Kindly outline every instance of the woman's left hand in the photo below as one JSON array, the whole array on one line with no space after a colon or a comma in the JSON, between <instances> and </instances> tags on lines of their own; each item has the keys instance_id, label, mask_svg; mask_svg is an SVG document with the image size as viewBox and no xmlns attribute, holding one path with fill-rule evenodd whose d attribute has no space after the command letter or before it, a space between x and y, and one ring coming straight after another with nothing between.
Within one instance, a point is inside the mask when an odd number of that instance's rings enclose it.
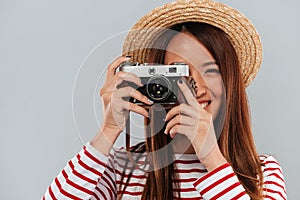
<instances>
[{"instance_id":1,"label":"woman's left hand","mask_svg":"<svg viewBox=\"0 0 300 200\"><path fill-rule=\"evenodd\" d=\"M186 103L182 103L177 106L172 108L167 114L165 120L169 122L166 124L165 134L169 134L171 138L174 138L177 133L185 135L190 141L196 153L198 158L205 167L209 170L218 167L214 165L219 165L226 163L226 159L222 155L218 146L213 124L213 118L211 114L205 110L193 95L189 88L184 81L180 80L179 79L178 84L179 88L182 92L186 100Z\"/></svg>"}]
</instances>

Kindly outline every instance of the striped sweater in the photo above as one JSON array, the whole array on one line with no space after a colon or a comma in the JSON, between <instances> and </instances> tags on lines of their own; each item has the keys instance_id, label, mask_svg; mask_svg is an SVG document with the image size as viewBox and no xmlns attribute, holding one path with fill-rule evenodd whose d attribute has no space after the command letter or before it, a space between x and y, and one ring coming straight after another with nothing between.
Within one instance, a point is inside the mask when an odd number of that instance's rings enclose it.
<instances>
[{"instance_id":1,"label":"striped sweater","mask_svg":"<svg viewBox=\"0 0 300 200\"><path fill-rule=\"evenodd\" d=\"M124 166L127 155L125 149L112 150L111 156L105 156L95 149L88 143L83 148L73 159L71 159L50 185L42 199L117 199L117 195L120 194L119 187L124 169ZM223 165L212 171L208 172L199 161L195 154L186 154L180 155L175 154L175 160L180 186L180 198L185 200L192 199L250 199L245 190L234 173L232 167L228 163ZM262 155L260 158L263 165L262 169L264 177L263 189L265 194L265 199L287 199L283 174L281 168L276 160L271 156L266 156ZM128 185L122 199L140 199L146 180L147 175L141 169L135 169ZM127 176L130 170L126 170L123 182L126 182Z\"/></svg>"}]
</instances>

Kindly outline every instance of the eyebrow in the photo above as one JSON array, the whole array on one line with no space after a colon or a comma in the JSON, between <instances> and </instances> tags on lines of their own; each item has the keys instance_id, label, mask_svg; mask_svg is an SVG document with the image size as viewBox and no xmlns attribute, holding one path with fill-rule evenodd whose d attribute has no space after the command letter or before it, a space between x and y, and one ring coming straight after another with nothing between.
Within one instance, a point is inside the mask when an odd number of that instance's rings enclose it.
<instances>
[{"instance_id":1,"label":"eyebrow","mask_svg":"<svg viewBox=\"0 0 300 200\"><path fill-rule=\"evenodd\" d=\"M201 66L201 67L205 67L211 65L216 65L216 61L210 61L208 62L207 62L202 65Z\"/></svg>"}]
</instances>

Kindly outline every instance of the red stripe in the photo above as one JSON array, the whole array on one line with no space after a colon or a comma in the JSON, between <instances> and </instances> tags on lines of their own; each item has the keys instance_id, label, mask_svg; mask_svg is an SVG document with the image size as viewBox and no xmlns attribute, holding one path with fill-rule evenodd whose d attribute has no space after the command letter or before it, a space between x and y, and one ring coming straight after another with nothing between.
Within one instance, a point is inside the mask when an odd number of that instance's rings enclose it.
<instances>
[{"instance_id":1,"label":"red stripe","mask_svg":"<svg viewBox=\"0 0 300 200\"><path fill-rule=\"evenodd\" d=\"M116 155L115 156L114 155L115 159L109 159L109 163L112 160L117 163L117 165L121 168L125 168L125 162L127 162L128 161L127 154L125 153L123 153L121 154L125 154L120 156ZM143 165L147 162L144 160L140 160L136 162L138 163L136 164ZM133 167L131 166L133 165L129 162L130 165L126 166L129 167ZM140 158L138 159L144 158L147 156L143 156ZM123 162L120 161L125 161ZM124 157L121 157L122 156Z\"/></svg>"},{"instance_id":2,"label":"red stripe","mask_svg":"<svg viewBox=\"0 0 300 200\"><path fill-rule=\"evenodd\" d=\"M198 160L175 160L174 163L183 164L191 164L200 163L200 161Z\"/></svg>"},{"instance_id":3,"label":"red stripe","mask_svg":"<svg viewBox=\"0 0 300 200\"><path fill-rule=\"evenodd\" d=\"M104 176L108 178L113 185L114 187L112 188L116 188L116 184L114 179L111 177L115 176L115 173L113 173L110 175L106 170L103 175Z\"/></svg>"},{"instance_id":4,"label":"red stripe","mask_svg":"<svg viewBox=\"0 0 300 200\"><path fill-rule=\"evenodd\" d=\"M94 189L96 190L101 194L103 198L107 199L107 198L103 191L101 190L97 187Z\"/></svg>"},{"instance_id":5,"label":"red stripe","mask_svg":"<svg viewBox=\"0 0 300 200\"><path fill-rule=\"evenodd\" d=\"M102 175L102 173L98 171L93 168L92 168L87 165L82 161L79 159L80 158L79 154L77 157L78 159L78 163L84 168L89 171L99 176L100 178Z\"/></svg>"},{"instance_id":6,"label":"red stripe","mask_svg":"<svg viewBox=\"0 0 300 200\"><path fill-rule=\"evenodd\" d=\"M109 164L107 165L107 169L109 169L110 171L114 173L114 169L112 167L114 167L114 164L113 161L116 161L112 159L110 159L108 161ZM111 167L111 166L113 166Z\"/></svg>"},{"instance_id":7,"label":"red stripe","mask_svg":"<svg viewBox=\"0 0 300 200\"><path fill-rule=\"evenodd\" d=\"M113 196L112 191L111 193L111 189L104 185L103 184L104 188L102 186L101 191L100 188L96 187L96 190L101 193L101 195L105 198L103 199L108 199L106 200L111 199L115 199ZM103 191L105 187L106 191L107 191L109 196L107 196Z\"/></svg>"},{"instance_id":8,"label":"red stripe","mask_svg":"<svg viewBox=\"0 0 300 200\"><path fill-rule=\"evenodd\" d=\"M93 191L87 189L75 183L69 179L68 180L68 176L66 172L65 171L64 169L62 172L63 175L66 180L66 182L74 188L76 188L76 189L86 193L90 195L94 194L93 193Z\"/></svg>"},{"instance_id":9,"label":"red stripe","mask_svg":"<svg viewBox=\"0 0 300 200\"><path fill-rule=\"evenodd\" d=\"M118 195L123 193L124 194L135 196L139 196L143 194L142 193L143 191L136 192L124 191L125 192L121 191L118 191Z\"/></svg>"},{"instance_id":10,"label":"red stripe","mask_svg":"<svg viewBox=\"0 0 300 200\"><path fill-rule=\"evenodd\" d=\"M262 189L268 193L269 192L275 194L279 194L282 198L283 199L285 200L286 199L281 192L270 189L264 188Z\"/></svg>"},{"instance_id":11,"label":"red stripe","mask_svg":"<svg viewBox=\"0 0 300 200\"><path fill-rule=\"evenodd\" d=\"M52 190L51 186L49 186L49 193L51 197L53 200L56 199L57 199L54 194Z\"/></svg>"},{"instance_id":12,"label":"red stripe","mask_svg":"<svg viewBox=\"0 0 300 200\"><path fill-rule=\"evenodd\" d=\"M272 181L265 181L264 184L267 185L265 184L275 185L281 188L285 191L285 188L283 186L276 182Z\"/></svg>"},{"instance_id":13,"label":"red stripe","mask_svg":"<svg viewBox=\"0 0 300 200\"><path fill-rule=\"evenodd\" d=\"M143 168L148 165L150 164L144 164L147 163L143 161L139 161L136 163L140 166L139 167ZM123 168L121 169L125 168L125 162L124 164L123 164L119 162L117 162L117 166L118 164L119 168ZM127 168L131 168L132 166L132 165L130 162L126 167ZM116 159L115 161L117 161Z\"/></svg>"},{"instance_id":14,"label":"red stripe","mask_svg":"<svg viewBox=\"0 0 300 200\"><path fill-rule=\"evenodd\" d=\"M98 164L103 166L105 169L107 165L106 164L99 160L95 157L89 152L87 151L85 145L84 148L84 154L86 155L92 160Z\"/></svg>"},{"instance_id":15,"label":"red stripe","mask_svg":"<svg viewBox=\"0 0 300 200\"><path fill-rule=\"evenodd\" d=\"M283 183L284 181L277 173L273 173L271 174L270 174L266 177L274 176L281 180Z\"/></svg>"},{"instance_id":16,"label":"red stripe","mask_svg":"<svg viewBox=\"0 0 300 200\"><path fill-rule=\"evenodd\" d=\"M172 190L178 192L179 190L180 193L187 192L195 192L196 190L194 187L192 188L184 188L176 189Z\"/></svg>"},{"instance_id":17,"label":"red stripe","mask_svg":"<svg viewBox=\"0 0 300 200\"><path fill-rule=\"evenodd\" d=\"M107 191L109 192L110 198L108 199L116 199L112 197L114 196L113 195L112 192L108 187Z\"/></svg>"},{"instance_id":18,"label":"red stripe","mask_svg":"<svg viewBox=\"0 0 300 200\"><path fill-rule=\"evenodd\" d=\"M276 200L276 199L268 195L266 195L265 198L266 200L268 198L272 200Z\"/></svg>"},{"instance_id":19,"label":"red stripe","mask_svg":"<svg viewBox=\"0 0 300 200\"><path fill-rule=\"evenodd\" d=\"M230 191L239 186L241 184L238 182L236 183L235 183L229 187L219 193L210 199L218 199L219 198Z\"/></svg>"},{"instance_id":20,"label":"red stripe","mask_svg":"<svg viewBox=\"0 0 300 200\"><path fill-rule=\"evenodd\" d=\"M108 186L108 187L112 189L112 188L116 188L112 186L114 185L115 187L115 182L107 172L105 172L101 178L101 180L103 180ZM110 180L107 179L108 177L109 179Z\"/></svg>"},{"instance_id":21,"label":"red stripe","mask_svg":"<svg viewBox=\"0 0 300 200\"><path fill-rule=\"evenodd\" d=\"M263 172L270 171L274 171L278 170L281 174L283 174L280 168L267 168L263 170Z\"/></svg>"},{"instance_id":22,"label":"red stripe","mask_svg":"<svg viewBox=\"0 0 300 200\"><path fill-rule=\"evenodd\" d=\"M61 184L60 184L58 179L56 178L55 177L55 182L60 192L64 195L72 199L76 200L80 200L81 199L65 191L61 186Z\"/></svg>"},{"instance_id":23,"label":"red stripe","mask_svg":"<svg viewBox=\"0 0 300 200\"><path fill-rule=\"evenodd\" d=\"M100 200L99 196L95 193L95 192L94 190L93 197L94 197L98 200Z\"/></svg>"},{"instance_id":24,"label":"red stripe","mask_svg":"<svg viewBox=\"0 0 300 200\"><path fill-rule=\"evenodd\" d=\"M125 147L122 147L114 149L114 152L122 154L126 154L126 152Z\"/></svg>"},{"instance_id":25,"label":"red stripe","mask_svg":"<svg viewBox=\"0 0 300 200\"><path fill-rule=\"evenodd\" d=\"M113 198L112 189L115 195L116 193L115 188L112 186L105 176L102 176L101 180L102 180L108 185L107 189L110 195L111 199L113 199Z\"/></svg>"},{"instance_id":26,"label":"red stripe","mask_svg":"<svg viewBox=\"0 0 300 200\"><path fill-rule=\"evenodd\" d=\"M131 177L133 178L140 179L144 179L148 177L145 175L136 175L132 174ZM121 172L118 170L116 170L116 173L121 176L122 176L122 172ZM125 174L124 177L128 178L129 174Z\"/></svg>"},{"instance_id":27,"label":"red stripe","mask_svg":"<svg viewBox=\"0 0 300 200\"><path fill-rule=\"evenodd\" d=\"M278 162L274 161L266 161L265 164L274 164L278 166L280 166Z\"/></svg>"},{"instance_id":28,"label":"red stripe","mask_svg":"<svg viewBox=\"0 0 300 200\"><path fill-rule=\"evenodd\" d=\"M228 164L227 162L226 164L222 165L219 167L211 171L207 174L197 180L194 184L195 186L199 185L199 183L204 181L213 175L222 170L230 166L229 162Z\"/></svg>"},{"instance_id":29,"label":"red stripe","mask_svg":"<svg viewBox=\"0 0 300 200\"><path fill-rule=\"evenodd\" d=\"M210 190L223 182L235 176L235 175L236 174L232 173L230 174L229 174L213 183L201 191L201 194L202 196Z\"/></svg>"},{"instance_id":30,"label":"red stripe","mask_svg":"<svg viewBox=\"0 0 300 200\"><path fill-rule=\"evenodd\" d=\"M69 163L68 163L70 167L72 170L73 174L80 178L81 179L95 185L97 184L97 181L91 179L87 177L76 171L72 162L73 161L69 161Z\"/></svg>"},{"instance_id":31,"label":"red stripe","mask_svg":"<svg viewBox=\"0 0 300 200\"><path fill-rule=\"evenodd\" d=\"M265 159L268 157L264 155L260 155L257 157L261 157Z\"/></svg>"},{"instance_id":32,"label":"red stripe","mask_svg":"<svg viewBox=\"0 0 300 200\"><path fill-rule=\"evenodd\" d=\"M241 197L245 195L246 195L248 194L244 191L241 192L241 193L232 198L232 200L237 200Z\"/></svg>"}]
</instances>

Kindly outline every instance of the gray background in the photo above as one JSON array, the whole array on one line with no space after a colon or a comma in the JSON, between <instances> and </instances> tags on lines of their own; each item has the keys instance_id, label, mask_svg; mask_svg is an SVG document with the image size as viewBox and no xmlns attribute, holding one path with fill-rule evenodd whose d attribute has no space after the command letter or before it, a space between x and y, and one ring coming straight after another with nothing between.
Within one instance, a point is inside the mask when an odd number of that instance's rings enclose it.
<instances>
[{"instance_id":1,"label":"gray background","mask_svg":"<svg viewBox=\"0 0 300 200\"><path fill-rule=\"evenodd\" d=\"M153 8L169 1L147 0L131 0L127 1L117 0L104 1L86 0L26 0L0 0L0 157L0 199L39 199L58 172L81 148L83 143L87 141L96 133L101 114L97 94L99 87L96 76L100 76L106 66L120 51L122 35L111 38L108 42L103 42L112 36L128 30L138 19ZM300 18L299 1L293 0L283 1L275 0L253 1L222 1L243 12L255 24L262 38L264 49L264 60L258 76L247 90L251 107L254 136L259 152L274 155L281 164L284 171L289 199L297 199L299 172L295 169L300 165L299 154L299 106L300 98L299 89L300 81L299 77L300 73L299 59L300 31L298 19ZM90 53L95 46L102 42L101 49L96 54ZM84 61L89 54L91 59ZM110 41L114 48L109 48ZM118 144L123 144L122 137ZM92 77L90 82L88 75Z\"/></svg>"}]
</instances>

